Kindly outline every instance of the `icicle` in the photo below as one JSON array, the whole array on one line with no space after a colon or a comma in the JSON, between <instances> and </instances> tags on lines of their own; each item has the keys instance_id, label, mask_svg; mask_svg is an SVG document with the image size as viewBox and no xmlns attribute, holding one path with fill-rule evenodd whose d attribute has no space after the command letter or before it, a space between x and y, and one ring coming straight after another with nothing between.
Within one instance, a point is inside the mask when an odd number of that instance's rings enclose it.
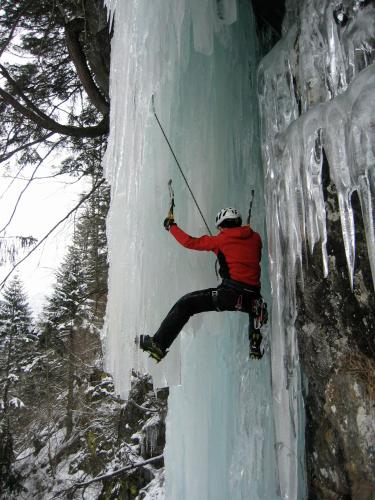
<instances>
[{"instance_id":1,"label":"icicle","mask_svg":"<svg viewBox=\"0 0 375 500\"><path fill-rule=\"evenodd\" d=\"M305 247L312 253L317 243L321 244L324 277L328 274L326 214L322 182L323 147L327 158L330 178L337 190L343 239L351 287L353 283L355 256L355 230L351 198L355 190L359 195L375 289L374 203L375 197L375 103L374 99L375 77L374 51L370 49L374 39L375 5L348 1L345 8L351 9L347 20L334 11L337 5L329 0L315 2L302 2L296 11L298 25L291 26L285 36L262 61L259 68L258 91L261 113L262 151L265 176L271 283L274 301L272 314L273 362L273 390L276 403L276 435L279 443L278 456L282 496L297 491L297 483L285 478L296 471L293 434L277 425L278 419L297 426L298 404L292 399L299 389L298 352L294 329L294 320L296 316L296 278L301 270L301 264Z\"/></svg>"}]
</instances>

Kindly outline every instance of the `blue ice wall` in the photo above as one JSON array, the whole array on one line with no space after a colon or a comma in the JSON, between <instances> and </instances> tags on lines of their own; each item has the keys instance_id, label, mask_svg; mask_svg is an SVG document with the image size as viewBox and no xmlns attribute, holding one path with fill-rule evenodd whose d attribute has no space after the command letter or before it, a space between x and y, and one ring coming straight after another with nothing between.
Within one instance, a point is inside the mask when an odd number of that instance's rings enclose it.
<instances>
[{"instance_id":1,"label":"blue ice wall","mask_svg":"<svg viewBox=\"0 0 375 500\"><path fill-rule=\"evenodd\" d=\"M248 2L200 0L181 1L140 0L123 2L108 2L114 16L115 31L112 48L111 89L111 130L106 158L106 175L112 186L112 199L108 222L110 270L107 315L103 336L107 369L114 375L117 389L125 398L129 389L131 368L152 372L156 386L170 385L167 426L165 498L172 500L279 499L280 485L275 449L283 445L275 442L268 330L264 330L266 354L260 362L250 361L248 355L247 316L239 313L210 313L192 318L164 361L156 367L135 347L134 338L141 333L154 333L172 304L186 292L217 285L213 255L186 251L161 227L168 208L167 181L172 177L175 190L177 222L193 236L204 234L206 229L157 125L150 106L151 96L155 95L156 110L212 231L215 214L223 206L236 206L246 219L251 188L255 190L252 225L262 236L265 244L262 264L263 294L270 304L263 196L263 177L260 155L256 85L256 69L259 57L253 17ZM296 456L293 443L292 458L283 457L282 497L297 499Z\"/></svg>"}]
</instances>

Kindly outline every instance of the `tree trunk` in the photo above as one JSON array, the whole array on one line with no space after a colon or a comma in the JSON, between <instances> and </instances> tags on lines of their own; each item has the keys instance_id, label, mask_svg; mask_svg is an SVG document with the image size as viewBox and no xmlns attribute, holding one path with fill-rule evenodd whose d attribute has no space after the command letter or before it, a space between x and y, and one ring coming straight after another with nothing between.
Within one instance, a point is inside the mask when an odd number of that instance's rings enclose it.
<instances>
[{"instance_id":1,"label":"tree trunk","mask_svg":"<svg viewBox=\"0 0 375 500\"><path fill-rule=\"evenodd\" d=\"M9 379L12 357L12 349L15 326L14 328L13 324L9 332L9 342L7 351L7 355L5 377L5 384L2 398L3 400L3 405L2 418L0 422L0 483L1 489L5 489L11 480L12 475L11 473L12 465L14 461L13 444L13 439L10 426L9 405L9 399L10 377Z\"/></svg>"},{"instance_id":2,"label":"tree trunk","mask_svg":"<svg viewBox=\"0 0 375 500\"><path fill-rule=\"evenodd\" d=\"M67 384L68 388L67 403L66 426L66 441L70 438L73 428L73 420L74 398L74 341L74 327L72 326L69 333L68 361L68 375Z\"/></svg>"},{"instance_id":3,"label":"tree trunk","mask_svg":"<svg viewBox=\"0 0 375 500\"><path fill-rule=\"evenodd\" d=\"M80 43L79 36L83 29L83 20L74 19L65 25L65 32L66 42L69 54L77 72L77 74L92 104L105 116L109 113L109 105L101 94L93 79L87 64L86 58Z\"/></svg>"},{"instance_id":4,"label":"tree trunk","mask_svg":"<svg viewBox=\"0 0 375 500\"><path fill-rule=\"evenodd\" d=\"M108 115L105 116L101 122L97 125L89 127L80 127L65 125L59 123L45 115L42 111L38 114L27 107L18 102L17 99L0 87L0 95L6 103L10 105L23 116L42 128L53 132L72 137L84 138L85 137L97 137L108 133L109 129L109 124Z\"/></svg>"}]
</instances>

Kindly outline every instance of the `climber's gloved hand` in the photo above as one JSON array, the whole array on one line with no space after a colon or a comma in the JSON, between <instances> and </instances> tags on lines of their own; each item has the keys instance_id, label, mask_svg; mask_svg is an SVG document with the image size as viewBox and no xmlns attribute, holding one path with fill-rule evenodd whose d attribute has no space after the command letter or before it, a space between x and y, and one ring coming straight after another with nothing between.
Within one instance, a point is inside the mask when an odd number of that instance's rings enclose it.
<instances>
[{"instance_id":1,"label":"climber's gloved hand","mask_svg":"<svg viewBox=\"0 0 375 500\"><path fill-rule=\"evenodd\" d=\"M163 225L164 223L164 228L168 231L170 230L171 226L176 224L174 220L174 218L173 214L169 214L165 219Z\"/></svg>"}]
</instances>

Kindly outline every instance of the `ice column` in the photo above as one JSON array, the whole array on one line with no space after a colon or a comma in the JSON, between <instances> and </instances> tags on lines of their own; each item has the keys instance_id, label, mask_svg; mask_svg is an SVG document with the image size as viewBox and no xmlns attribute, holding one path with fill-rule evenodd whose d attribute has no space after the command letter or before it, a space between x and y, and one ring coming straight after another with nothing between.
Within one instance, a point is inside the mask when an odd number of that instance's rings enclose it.
<instances>
[{"instance_id":1,"label":"ice column","mask_svg":"<svg viewBox=\"0 0 375 500\"><path fill-rule=\"evenodd\" d=\"M107 2L114 11L114 30L111 76L111 129L106 157L106 175L111 184L112 194L108 225L109 256L110 262L108 305L103 337L107 369L114 374L117 389L123 396L127 396L131 369L151 371L157 386L171 385L167 426L166 467L166 498L170 500L225 500L232 499L273 500L279 498L279 486L276 466L269 349L261 362L250 362L248 357L247 316L236 313L219 314L215 312L192 318L166 359L156 367L135 348L134 337L140 333L153 333L172 304L185 292L217 285L212 255L188 251L179 246L161 226L168 208L167 181L172 177L175 190L176 206L175 212L178 223L193 235L205 234L205 228L150 109L151 95L155 95L156 110L204 214L211 225L220 207L235 205L246 215L251 188L255 188L252 226L261 233L265 242L263 269L263 293L268 301L266 236L264 231L263 174L261 169L256 92L257 45L253 20L248 2L201 0L136 0L123 2Z\"/></svg>"}]
</instances>

